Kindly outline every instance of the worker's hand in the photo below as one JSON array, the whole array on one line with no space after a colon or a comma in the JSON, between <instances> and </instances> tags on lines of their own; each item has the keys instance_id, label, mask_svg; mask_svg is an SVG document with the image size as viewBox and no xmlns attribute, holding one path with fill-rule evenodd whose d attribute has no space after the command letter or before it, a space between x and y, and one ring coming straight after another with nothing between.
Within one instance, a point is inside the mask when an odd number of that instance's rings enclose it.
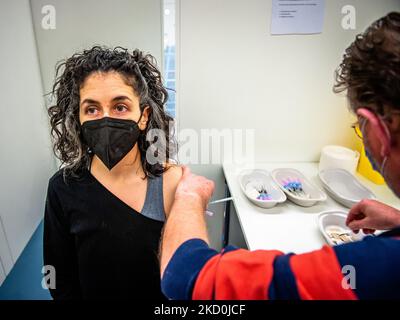
<instances>
[{"instance_id":1,"label":"worker's hand","mask_svg":"<svg viewBox=\"0 0 400 320\"><path fill-rule=\"evenodd\" d=\"M346 225L355 232L358 233L359 230L363 230L364 234L369 234L373 233L377 230L389 230L394 228L400 226L400 211L377 201L368 199L364 199L357 204L351 208L347 218Z\"/></svg>"},{"instance_id":2,"label":"worker's hand","mask_svg":"<svg viewBox=\"0 0 400 320\"><path fill-rule=\"evenodd\" d=\"M209 180L204 177L193 174L188 167L182 165L182 176L175 193L175 201L185 201L190 202L192 205L201 206L204 212L212 195L214 190L214 181Z\"/></svg>"}]
</instances>

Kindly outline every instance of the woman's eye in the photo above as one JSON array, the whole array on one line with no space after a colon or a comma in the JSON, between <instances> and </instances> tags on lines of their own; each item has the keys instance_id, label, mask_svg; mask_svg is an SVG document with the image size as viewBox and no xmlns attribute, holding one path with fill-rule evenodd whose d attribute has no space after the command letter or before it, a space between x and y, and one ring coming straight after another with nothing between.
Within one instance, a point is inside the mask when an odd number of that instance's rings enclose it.
<instances>
[{"instance_id":1,"label":"woman's eye","mask_svg":"<svg viewBox=\"0 0 400 320\"><path fill-rule=\"evenodd\" d=\"M125 106L123 105L117 105L116 107L115 105L115 110L118 112L124 112L129 109Z\"/></svg>"},{"instance_id":2,"label":"woman's eye","mask_svg":"<svg viewBox=\"0 0 400 320\"><path fill-rule=\"evenodd\" d=\"M86 113L90 115L95 115L97 112L97 108L95 107L89 107L86 109Z\"/></svg>"}]
</instances>

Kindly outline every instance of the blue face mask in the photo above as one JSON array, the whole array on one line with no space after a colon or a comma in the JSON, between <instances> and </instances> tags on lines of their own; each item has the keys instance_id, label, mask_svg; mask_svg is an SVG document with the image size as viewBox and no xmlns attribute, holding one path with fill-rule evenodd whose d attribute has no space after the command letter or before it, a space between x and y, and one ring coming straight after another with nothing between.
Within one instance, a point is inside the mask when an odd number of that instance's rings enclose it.
<instances>
[{"instance_id":1,"label":"blue face mask","mask_svg":"<svg viewBox=\"0 0 400 320\"><path fill-rule=\"evenodd\" d=\"M380 169L376 162L373 158L369 151L366 149L365 148L365 152L368 159L371 164L374 171L380 172Z\"/></svg>"}]
</instances>

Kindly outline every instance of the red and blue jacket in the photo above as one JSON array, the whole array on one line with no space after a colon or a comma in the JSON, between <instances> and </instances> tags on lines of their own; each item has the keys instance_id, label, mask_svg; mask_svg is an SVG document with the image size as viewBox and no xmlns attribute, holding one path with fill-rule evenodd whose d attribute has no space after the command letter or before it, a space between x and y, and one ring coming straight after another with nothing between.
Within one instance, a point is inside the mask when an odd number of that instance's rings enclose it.
<instances>
[{"instance_id":1,"label":"red and blue jacket","mask_svg":"<svg viewBox=\"0 0 400 320\"><path fill-rule=\"evenodd\" d=\"M220 252L211 249L203 240L197 239L188 240L177 249L164 272L161 284L164 294L171 299L192 299L209 300L213 299L230 300L240 299L251 300L259 299L282 300L294 299L299 300L315 299L319 300L370 299L400 299L400 227L379 236L368 236L362 241L332 247L326 246L319 250L303 254L287 254L274 250L264 250L250 251L229 246ZM350 275L354 281L346 282Z\"/></svg>"}]
</instances>

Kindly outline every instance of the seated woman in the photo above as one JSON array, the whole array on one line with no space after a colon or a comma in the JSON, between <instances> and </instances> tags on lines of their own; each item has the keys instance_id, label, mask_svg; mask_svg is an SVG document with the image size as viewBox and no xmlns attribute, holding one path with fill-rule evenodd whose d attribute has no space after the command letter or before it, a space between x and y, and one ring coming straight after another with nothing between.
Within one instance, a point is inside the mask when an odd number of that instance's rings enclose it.
<instances>
[{"instance_id":1,"label":"seated woman","mask_svg":"<svg viewBox=\"0 0 400 320\"><path fill-rule=\"evenodd\" d=\"M75 54L57 67L57 79L53 87L53 93L56 97L56 104L48 109L55 154L61 161L62 167L49 181L44 224L44 264L55 267L55 286L49 290L54 299L109 298L138 299L164 299L160 287L158 252L162 228L171 208L177 184L181 176L181 169L170 162L175 144L170 128L173 120L163 109L169 95L162 83L161 74L155 65L153 57L136 50L131 53L122 48L109 49L96 46L91 49ZM147 138L156 132L157 142Z\"/></svg>"}]
</instances>

